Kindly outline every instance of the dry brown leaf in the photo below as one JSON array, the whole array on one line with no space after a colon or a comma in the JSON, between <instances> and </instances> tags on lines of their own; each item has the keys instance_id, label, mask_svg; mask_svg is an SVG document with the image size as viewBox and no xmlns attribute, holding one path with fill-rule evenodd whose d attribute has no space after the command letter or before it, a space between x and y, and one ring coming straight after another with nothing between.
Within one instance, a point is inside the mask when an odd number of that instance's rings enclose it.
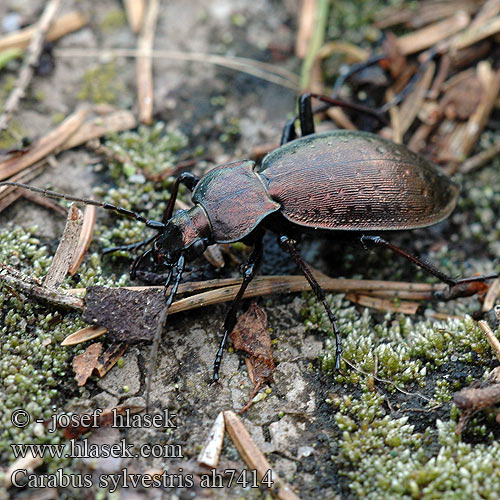
<instances>
[{"instance_id":1,"label":"dry brown leaf","mask_svg":"<svg viewBox=\"0 0 500 500\"><path fill-rule=\"evenodd\" d=\"M102 349L102 344L99 342L90 345L85 351L85 352L77 356L73 360L73 369L76 375L77 385L79 386L83 386L91 375L98 361L98 359Z\"/></svg>"}]
</instances>

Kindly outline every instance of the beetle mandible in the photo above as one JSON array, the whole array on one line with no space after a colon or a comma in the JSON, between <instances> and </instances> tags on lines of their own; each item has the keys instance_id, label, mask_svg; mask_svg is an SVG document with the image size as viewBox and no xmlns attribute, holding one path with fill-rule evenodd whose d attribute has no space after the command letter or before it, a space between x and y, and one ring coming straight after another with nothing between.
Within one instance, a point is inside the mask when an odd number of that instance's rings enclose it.
<instances>
[{"instance_id":1,"label":"beetle mandible","mask_svg":"<svg viewBox=\"0 0 500 500\"><path fill-rule=\"evenodd\" d=\"M217 381L227 337L235 326L237 310L247 287L255 275L262 256L262 239L265 229L277 234L281 246L290 253L328 314L336 339L336 368L340 367L341 344L336 319L327 302L324 292L296 250L295 239L303 232L347 231L360 234L361 243L385 247L406 258L450 286L449 296L468 295L467 284L499 276L494 275L457 279L447 276L431 264L409 254L373 233L379 231L409 230L433 225L449 216L455 207L459 188L432 163L403 146L366 132L339 130L315 134L311 96L331 105L338 105L339 101L320 95L306 93L299 97L299 115L290 120L284 128L280 147L268 154L258 169L253 161L245 160L216 167L200 178L188 173L181 174L175 182L170 199L161 222L150 220L135 212L106 203L79 198L12 182L4 182L0 185L14 185L34 190L47 196L96 205L136 219L158 232L144 241L108 250L125 249L129 250L152 245L135 259L131 268L131 278L135 278L141 262L146 258L152 258L157 268L168 271L165 284L166 304L160 319L153 344L151 366L155 363L160 336L168 315L168 309L176 293L186 261L201 255L210 244L241 241L254 246L243 271L243 280L225 318L222 337L214 362L213 380ZM193 208L172 213L180 184L192 191ZM297 118L300 122L302 137L296 139L295 124ZM152 368L150 368L146 392L148 400ZM170 292L166 294L167 287L171 284Z\"/></svg>"}]
</instances>

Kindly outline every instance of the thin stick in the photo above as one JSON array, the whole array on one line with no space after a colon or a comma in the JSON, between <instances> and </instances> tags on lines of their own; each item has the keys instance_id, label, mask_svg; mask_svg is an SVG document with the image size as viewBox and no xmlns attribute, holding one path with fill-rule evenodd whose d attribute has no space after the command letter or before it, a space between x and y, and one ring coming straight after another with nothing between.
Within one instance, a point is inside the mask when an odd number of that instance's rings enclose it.
<instances>
[{"instance_id":1,"label":"thin stick","mask_svg":"<svg viewBox=\"0 0 500 500\"><path fill-rule=\"evenodd\" d=\"M49 304L79 310L83 310L84 306L84 301L80 298L58 292L53 289L49 289L30 277L5 264L0 262L0 280L11 286L15 289L23 292L30 296Z\"/></svg>"},{"instance_id":2,"label":"thin stick","mask_svg":"<svg viewBox=\"0 0 500 500\"><path fill-rule=\"evenodd\" d=\"M20 101L25 95L26 90L31 80L42 50L43 41L53 19L61 3L61 0L49 0L36 27L28 49L28 53L22 67L17 81L14 88L7 99L5 103L3 112L0 116L0 132L6 129L9 121L18 106Z\"/></svg>"},{"instance_id":3,"label":"thin stick","mask_svg":"<svg viewBox=\"0 0 500 500\"><path fill-rule=\"evenodd\" d=\"M136 64L139 117L140 122L148 125L152 123L153 107L153 84L152 61L151 53L152 51L156 24L159 11L159 0L150 0L148 6L145 16L143 25L138 42L138 50L141 56L137 58Z\"/></svg>"}]
</instances>

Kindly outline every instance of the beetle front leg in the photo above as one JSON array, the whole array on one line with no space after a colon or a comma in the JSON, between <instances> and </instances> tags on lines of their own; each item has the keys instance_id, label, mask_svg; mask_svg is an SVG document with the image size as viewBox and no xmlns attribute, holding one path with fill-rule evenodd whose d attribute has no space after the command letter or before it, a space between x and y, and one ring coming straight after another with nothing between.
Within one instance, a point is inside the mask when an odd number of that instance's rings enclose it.
<instances>
[{"instance_id":1,"label":"beetle front leg","mask_svg":"<svg viewBox=\"0 0 500 500\"><path fill-rule=\"evenodd\" d=\"M200 179L196 176L188 172L184 172L177 178L172 189L171 196L168 204L163 216L162 221L164 223L168 222L172 215L174 207L178 192L179 186L181 183L187 187L190 191L194 191L193 190Z\"/></svg>"},{"instance_id":2,"label":"beetle front leg","mask_svg":"<svg viewBox=\"0 0 500 500\"><path fill-rule=\"evenodd\" d=\"M236 313L246 289L248 285L254 277L256 273L262 257L262 236L256 240L254 248L248 259L243 271L243 280L239 290L230 307L225 319L223 327L224 329L222 338L214 362L213 381L216 382L219 380L219 372L226 343L229 335L232 331L236 323Z\"/></svg>"},{"instance_id":3,"label":"beetle front leg","mask_svg":"<svg viewBox=\"0 0 500 500\"><path fill-rule=\"evenodd\" d=\"M327 302L325 293L313 275L309 268L299 256L296 250L293 240L284 235L279 237L279 242L282 247L288 251L302 272L309 283L318 300L322 303L326 311L332 326L336 342L336 350L335 369L340 370L340 359L342 352L340 336L336 318Z\"/></svg>"}]
</instances>

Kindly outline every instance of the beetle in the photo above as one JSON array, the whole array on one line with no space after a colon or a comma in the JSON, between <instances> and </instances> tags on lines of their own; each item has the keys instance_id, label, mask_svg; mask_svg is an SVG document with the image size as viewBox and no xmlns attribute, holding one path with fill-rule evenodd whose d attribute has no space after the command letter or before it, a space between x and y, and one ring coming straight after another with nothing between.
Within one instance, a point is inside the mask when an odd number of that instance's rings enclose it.
<instances>
[{"instance_id":1,"label":"beetle","mask_svg":"<svg viewBox=\"0 0 500 500\"><path fill-rule=\"evenodd\" d=\"M373 232L409 230L433 225L448 217L455 207L459 191L458 186L432 163L403 146L366 132L338 130L315 134L311 98L315 97L329 106L340 104L336 100L320 95L307 93L299 97L299 114L288 122L283 131L281 145L265 157L259 168L250 159L218 166L199 178L187 172L180 175L174 184L169 202L161 221L150 220L135 212L110 204L30 187L46 196L93 204L140 221L157 231L155 235L141 242L113 248L107 251L150 247L135 259L131 267L131 278L135 278L142 262L151 257L157 269L166 270L165 289L165 303L153 342L151 367L155 363L160 336L168 315L168 309L176 293L186 262L202 254L210 244L241 241L254 247L244 267L242 284L230 307L223 324L223 333L214 361L213 380L218 381L225 343L236 322L236 313L248 285L255 275L262 256L262 240L265 229L278 235L280 245L289 252L327 312L336 338L336 368L340 368L341 344L336 319L326 300L325 294L308 267L296 251L295 241L302 233L343 232L359 235L362 244L385 247L406 258L450 286L449 296L460 296L472 293L466 289L469 284L498 276L497 274L472 278L456 279L443 273L431 264L411 255L377 235ZM180 184L185 185L192 193L193 208L172 212ZM295 122L300 121L302 137L296 138ZM1 185L27 186L12 182L2 182ZM150 375L146 392L148 400Z\"/></svg>"}]
</instances>

